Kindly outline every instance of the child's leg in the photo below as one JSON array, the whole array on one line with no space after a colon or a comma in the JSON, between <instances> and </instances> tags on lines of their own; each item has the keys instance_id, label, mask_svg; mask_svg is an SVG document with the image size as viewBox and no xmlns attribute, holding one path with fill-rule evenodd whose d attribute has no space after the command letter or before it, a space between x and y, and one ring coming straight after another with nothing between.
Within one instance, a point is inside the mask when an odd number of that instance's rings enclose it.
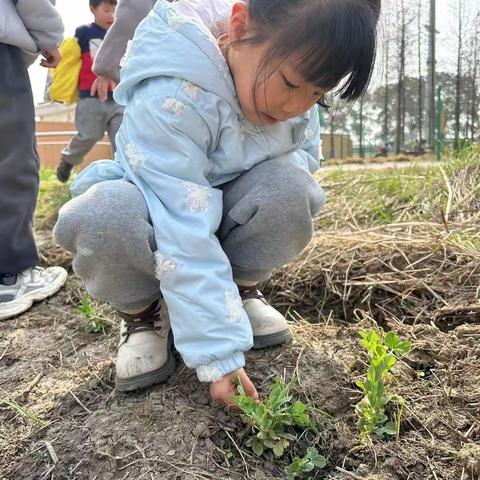
<instances>
[{"instance_id":1,"label":"child's leg","mask_svg":"<svg viewBox=\"0 0 480 480\"><path fill-rule=\"evenodd\" d=\"M21 50L15 47L0 43L0 109L0 273L19 273L38 264L38 256L32 230L32 221L38 192L39 172L39 163L35 145L35 118L33 101L29 78L22 56Z\"/></svg>"},{"instance_id":2,"label":"child's leg","mask_svg":"<svg viewBox=\"0 0 480 480\"><path fill-rule=\"evenodd\" d=\"M39 162L35 145L35 121L33 99L28 75L21 50L15 47L0 43L0 218L0 320L11 318L28 310L35 301L40 301L56 293L64 284L67 278L67 273L62 267L50 267L45 269L37 267L38 257L32 229L32 221L37 200L39 177Z\"/></svg>"},{"instance_id":3,"label":"child's leg","mask_svg":"<svg viewBox=\"0 0 480 480\"><path fill-rule=\"evenodd\" d=\"M124 107L116 103L112 100L108 100L105 104L105 107L107 111L107 130L110 141L112 148L114 155L116 151L116 135L119 129L123 119Z\"/></svg>"},{"instance_id":4,"label":"child's leg","mask_svg":"<svg viewBox=\"0 0 480 480\"><path fill-rule=\"evenodd\" d=\"M156 246L146 204L137 186L122 180L102 182L92 187L85 193L67 203L59 212L59 218L54 230L56 241L74 255L73 268L80 277L91 295L111 304L115 308L123 312L116 366L116 384L119 391L135 390L165 381L175 370L175 362L171 349L171 339L169 317L163 300L159 302L160 292L159 283L155 276L154 253Z\"/></svg>"},{"instance_id":5,"label":"child's leg","mask_svg":"<svg viewBox=\"0 0 480 480\"><path fill-rule=\"evenodd\" d=\"M85 155L94 147L95 143L101 140L104 136L107 125L107 119L101 103L99 99L95 97L79 99L76 109L75 118L75 124L78 132L67 147L61 152L61 162L57 170L57 176L62 183L67 181L73 166L77 165L83 162Z\"/></svg>"},{"instance_id":6,"label":"child's leg","mask_svg":"<svg viewBox=\"0 0 480 480\"><path fill-rule=\"evenodd\" d=\"M293 156L285 156L263 162L223 187L224 212L219 237L223 248L231 262L235 278L239 280L260 281L267 279L273 270L291 261L311 240L313 233L313 218L326 201L323 190L309 173L295 163Z\"/></svg>"},{"instance_id":7,"label":"child's leg","mask_svg":"<svg viewBox=\"0 0 480 480\"><path fill-rule=\"evenodd\" d=\"M313 217L323 205L325 201L324 192L310 174L296 164L292 155L263 162L223 187L224 212L219 234L220 241L232 265L234 277L238 284L246 312L251 322L254 336L254 349L276 345L288 341L292 336L283 316L269 305L254 285L260 281L267 279L273 270L289 262L309 243L313 234Z\"/></svg>"},{"instance_id":8,"label":"child's leg","mask_svg":"<svg viewBox=\"0 0 480 480\"><path fill-rule=\"evenodd\" d=\"M94 297L103 300L122 312L138 312L145 309L160 297L159 283L154 274L155 268L154 253L156 246L146 204L142 195L136 186L123 180L103 182L93 186L85 193L73 199L61 208L54 232L55 240L67 250L73 253L73 269L83 282L88 292Z\"/></svg>"}]
</instances>

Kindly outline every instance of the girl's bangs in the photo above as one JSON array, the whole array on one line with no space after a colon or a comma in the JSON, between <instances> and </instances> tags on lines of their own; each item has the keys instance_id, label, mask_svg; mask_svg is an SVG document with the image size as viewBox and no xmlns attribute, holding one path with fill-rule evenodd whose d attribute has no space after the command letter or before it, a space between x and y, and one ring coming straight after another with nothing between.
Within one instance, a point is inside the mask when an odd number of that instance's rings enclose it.
<instances>
[{"instance_id":1,"label":"girl's bangs","mask_svg":"<svg viewBox=\"0 0 480 480\"><path fill-rule=\"evenodd\" d=\"M316 15L312 15L311 8L304 8L304 15L297 15L290 24L287 32L278 32L267 51L267 57L285 58L298 56L297 67L299 72L306 81L325 91L330 91L338 87L336 94L349 101L356 100L364 94L369 85L373 70L376 54L378 13L359 5L355 0L344 2L333 0L321 4Z\"/></svg>"}]
</instances>

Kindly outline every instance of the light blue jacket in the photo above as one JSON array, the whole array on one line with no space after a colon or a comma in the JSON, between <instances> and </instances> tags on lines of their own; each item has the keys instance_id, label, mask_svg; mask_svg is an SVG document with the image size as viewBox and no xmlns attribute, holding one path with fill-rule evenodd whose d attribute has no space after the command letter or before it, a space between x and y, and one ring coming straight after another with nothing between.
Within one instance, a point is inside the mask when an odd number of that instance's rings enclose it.
<instances>
[{"instance_id":1,"label":"light blue jacket","mask_svg":"<svg viewBox=\"0 0 480 480\"><path fill-rule=\"evenodd\" d=\"M188 367L196 368L200 381L215 381L244 365L244 352L252 347L252 330L233 278L230 264L215 234L222 219L222 192L218 187L263 161L288 154L312 172L319 167L319 127L316 107L305 116L267 127L256 127L246 121L241 111L228 67L210 31L200 17L179 15L173 4L160 0L137 29L115 94L115 100L126 107L124 119L116 139L117 151L115 160L95 162L78 176L72 187L72 194L78 195L86 191L91 185L101 181L122 178L134 183L141 191L147 203L156 238L156 275L169 310L176 346Z\"/></svg>"}]
</instances>

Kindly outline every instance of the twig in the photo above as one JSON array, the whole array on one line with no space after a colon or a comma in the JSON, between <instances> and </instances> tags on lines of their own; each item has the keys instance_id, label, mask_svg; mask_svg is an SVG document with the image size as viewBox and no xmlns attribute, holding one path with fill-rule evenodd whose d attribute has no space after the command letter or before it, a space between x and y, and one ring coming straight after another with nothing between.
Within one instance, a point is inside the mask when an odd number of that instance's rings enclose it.
<instances>
[{"instance_id":1,"label":"twig","mask_svg":"<svg viewBox=\"0 0 480 480\"><path fill-rule=\"evenodd\" d=\"M248 466L242 451L241 450L231 435L225 430L224 430L227 435L232 442L235 447L239 453L243 461L244 466L246 474L247 479L250 479L249 473Z\"/></svg>"},{"instance_id":2,"label":"twig","mask_svg":"<svg viewBox=\"0 0 480 480\"><path fill-rule=\"evenodd\" d=\"M10 347L11 343L11 341L9 341L9 342L4 350L0 356L0 361L1 361Z\"/></svg>"},{"instance_id":3,"label":"twig","mask_svg":"<svg viewBox=\"0 0 480 480\"><path fill-rule=\"evenodd\" d=\"M23 393L22 393L24 400L26 400L29 394L33 389L39 382L41 380L45 373L43 371L39 373L38 373L34 379Z\"/></svg>"},{"instance_id":4,"label":"twig","mask_svg":"<svg viewBox=\"0 0 480 480\"><path fill-rule=\"evenodd\" d=\"M76 401L88 414L92 414L92 410L91 412L79 399L69 388L69 392Z\"/></svg>"},{"instance_id":5,"label":"twig","mask_svg":"<svg viewBox=\"0 0 480 480\"><path fill-rule=\"evenodd\" d=\"M364 480L364 477L357 476L357 475L342 468L338 466L336 466L335 469L340 472L343 473L353 479L358 480Z\"/></svg>"},{"instance_id":6,"label":"twig","mask_svg":"<svg viewBox=\"0 0 480 480\"><path fill-rule=\"evenodd\" d=\"M47 449L54 464L58 463L58 457L50 441L45 440L44 442Z\"/></svg>"}]
</instances>

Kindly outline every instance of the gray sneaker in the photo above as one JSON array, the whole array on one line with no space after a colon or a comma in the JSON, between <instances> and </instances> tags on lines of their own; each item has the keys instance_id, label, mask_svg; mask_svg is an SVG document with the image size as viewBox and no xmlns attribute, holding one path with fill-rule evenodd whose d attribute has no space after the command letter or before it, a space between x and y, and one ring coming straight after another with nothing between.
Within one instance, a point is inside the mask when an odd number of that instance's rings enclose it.
<instances>
[{"instance_id":1,"label":"gray sneaker","mask_svg":"<svg viewBox=\"0 0 480 480\"><path fill-rule=\"evenodd\" d=\"M66 270L61 267L56 266L47 268L36 267L28 269L17 275L3 276L3 280L0 284L0 320L4 320L23 313L31 308L34 302L43 300L53 295L60 290L67 280L68 275Z\"/></svg>"}]
</instances>

